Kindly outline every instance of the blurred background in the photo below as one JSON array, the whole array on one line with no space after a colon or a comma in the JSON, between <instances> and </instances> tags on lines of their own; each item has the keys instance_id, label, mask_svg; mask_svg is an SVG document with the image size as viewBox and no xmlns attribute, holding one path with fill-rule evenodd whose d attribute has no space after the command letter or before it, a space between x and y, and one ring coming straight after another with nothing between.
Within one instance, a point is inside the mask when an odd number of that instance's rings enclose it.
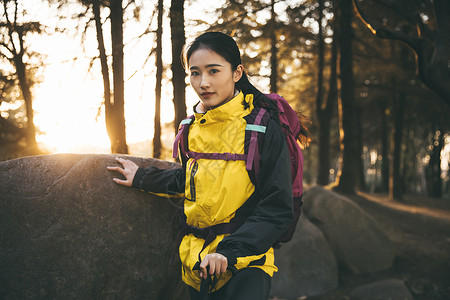
<instances>
[{"instance_id":1,"label":"blurred background","mask_svg":"<svg viewBox=\"0 0 450 300\"><path fill-rule=\"evenodd\" d=\"M254 84L264 93L275 92L287 99L294 108L308 117L311 139L305 149L304 179L307 184L330 185L345 193L359 191L382 193L391 199L401 200L406 194L449 199L450 112L450 4L444 0L337 0L270 0L258 1L152 0L78 0L0 0L0 161L30 155L60 153L119 153L171 160L171 146L180 120L192 113L192 106L199 100L191 88L180 58L184 44L206 30L220 31L233 36L240 47L244 65Z\"/></svg>"}]
</instances>

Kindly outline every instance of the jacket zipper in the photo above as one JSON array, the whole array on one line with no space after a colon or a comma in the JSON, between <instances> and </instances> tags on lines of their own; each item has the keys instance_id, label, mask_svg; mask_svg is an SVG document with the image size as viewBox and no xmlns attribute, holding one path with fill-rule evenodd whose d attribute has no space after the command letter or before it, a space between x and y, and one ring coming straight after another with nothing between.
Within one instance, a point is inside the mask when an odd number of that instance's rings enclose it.
<instances>
[{"instance_id":1,"label":"jacket zipper","mask_svg":"<svg viewBox=\"0 0 450 300\"><path fill-rule=\"evenodd\" d=\"M191 197L190 201L196 201L196 191L194 178L198 169L198 163L195 161L193 166L191 170L190 179L190 189Z\"/></svg>"}]
</instances>

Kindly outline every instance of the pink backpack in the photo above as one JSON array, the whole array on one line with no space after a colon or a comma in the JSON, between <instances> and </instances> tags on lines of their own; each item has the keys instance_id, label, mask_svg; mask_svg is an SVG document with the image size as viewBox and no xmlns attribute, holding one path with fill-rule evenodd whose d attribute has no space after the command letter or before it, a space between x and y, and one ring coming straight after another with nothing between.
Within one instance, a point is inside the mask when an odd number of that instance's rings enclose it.
<instances>
[{"instance_id":1,"label":"pink backpack","mask_svg":"<svg viewBox=\"0 0 450 300\"><path fill-rule=\"evenodd\" d=\"M260 151L264 140L266 127L270 119L270 113L265 107L255 107L249 115L245 117L247 124L246 129L245 148L247 153L243 154L229 153L202 153L190 151L188 147L188 139L189 127L195 116L191 116L181 122L179 131L176 137L173 148L173 157L176 158L180 148L181 160L185 163L190 157L195 160L200 159L240 160L246 161L246 167L253 182L257 185L257 179L259 174L261 154ZM276 248L280 247L280 243L288 242L292 238L301 213L303 187L302 183L303 177L303 155L300 146L300 140L299 136L302 127L296 113L284 98L276 94L266 94L265 96L276 103L279 111L279 118L291 159L291 168L293 196L294 219L287 231L279 237L274 245ZM238 228L245 220L240 219L234 224L229 224L225 227L216 225L218 230L215 234L231 233Z\"/></svg>"}]
</instances>

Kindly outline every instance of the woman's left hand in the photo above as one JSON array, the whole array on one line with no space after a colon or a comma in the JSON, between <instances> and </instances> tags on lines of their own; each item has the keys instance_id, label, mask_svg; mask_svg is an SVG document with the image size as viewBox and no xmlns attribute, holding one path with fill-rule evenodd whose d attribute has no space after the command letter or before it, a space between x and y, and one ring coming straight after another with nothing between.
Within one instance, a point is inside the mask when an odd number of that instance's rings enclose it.
<instances>
[{"instance_id":1,"label":"woman's left hand","mask_svg":"<svg viewBox=\"0 0 450 300\"><path fill-rule=\"evenodd\" d=\"M204 279L208 278L207 277L207 272L208 272L207 268L209 265L209 274L212 275L214 274L219 275L223 273L227 270L228 265L228 261L226 257L221 254L217 253L212 253L214 254L207 254L203 259L200 265L200 277Z\"/></svg>"}]
</instances>

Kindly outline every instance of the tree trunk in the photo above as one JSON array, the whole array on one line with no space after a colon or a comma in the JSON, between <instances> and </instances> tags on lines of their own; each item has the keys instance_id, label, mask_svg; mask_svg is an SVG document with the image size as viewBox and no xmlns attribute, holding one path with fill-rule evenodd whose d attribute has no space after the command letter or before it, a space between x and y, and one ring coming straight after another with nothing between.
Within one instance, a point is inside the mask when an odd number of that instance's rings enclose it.
<instances>
[{"instance_id":1,"label":"tree trunk","mask_svg":"<svg viewBox=\"0 0 450 300\"><path fill-rule=\"evenodd\" d=\"M339 0L338 5L340 12L340 60L341 82L342 125L341 148L343 147L342 162L342 169L337 180L338 185L335 190L348 194L355 194L356 172L357 174L359 154L357 150L356 140L356 127L355 116L353 67L352 46L353 34L351 26L352 20L352 4L351 0Z\"/></svg>"},{"instance_id":2,"label":"tree trunk","mask_svg":"<svg viewBox=\"0 0 450 300\"><path fill-rule=\"evenodd\" d=\"M402 200L402 196L404 187L401 169L402 142L406 97L404 91L397 91L396 79L394 75L391 80L394 92L393 115L394 132L393 137L393 148L392 169L390 183L389 198L392 199ZM402 44L398 52L392 45L392 54L396 61L398 61L402 69L408 69L411 63L408 49Z\"/></svg>"},{"instance_id":3,"label":"tree trunk","mask_svg":"<svg viewBox=\"0 0 450 300\"><path fill-rule=\"evenodd\" d=\"M16 74L19 82L19 86L25 103L27 120L26 123L25 136L26 144L30 154L37 152L36 133L34 122L33 100L31 90L32 83L29 79L26 70L26 65L23 59L25 54L24 41L24 35L26 32L22 26L17 26L18 1L14 1L14 14L12 22L8 13L8 1L3 1L3 6L2 25L3 29L6 29L9 37L9 42L5 40L0 41L2 47L4 47L12 56L12 62L16 70ZM17 39L13 38L14 32L17 36ZM2 56L9 59L6 55L2 53ZM19 44L17 46L15 41Z\"/></svg>"},{"instance_id":4,"label":"tree trunk","mask_svg":"<svg viewBox=\"0 0 450 300\"><path fill-rule=\"evenodd\" d=\"M100 59L102 76L103 80L104 94L105 118L105 123L111 146L111 152L115 152L114 147L115 141L117 140L116 135L113 113L113 103L111 103L111 97L110 82L109 71L105 47L102 27L100 15L100 4L98 0L94 0L92 3L94 18L95 22L97 39Z\"/></svg>"},{"instance_id":5,"label":"tree trunk","mask_svg":"<svg viewBox=\"0 0 450 300\"><path fill-rule=\"evenodd\" d=\"M417 162L416 155L418 152L413 141L414 141L414 130L411 130L411 128L404 128L403 130L405 137L403 144L405 149L402 154L402 168L401 175L403 187L403 193L412 193L410 192L416 193L417 189L417 183L416 179L413 175L417 174ZM405 117L407 114L406 107L405 109Z\"/></svg>"},{"instance_id":6,"label":"tree trunk","mask_svg":"<svg viewBox=\"0 0 450 300\"><path fill-rule=\"evenodd\" d=\"M161 142L161 123L160 119L161 107L161 95L162 75L163 71L162 52L162 34L163 4L163 0L158 0L158 26L156 34L156 76L155 99L155 109L154 126L153 149L153 158L161 158L162 143Z\"/></svg>"},{"instance_id":7,"label":"tree trunk","mask_svg":"<svg viewBox=\"0 0 450 300\"><path fill-rule=\"evenodd\" d=\"M270 61L271 65L270 84L270 90L273 94L278 92L277 81L278 83L278 63L277 56L278 48L277 50L276 24L276 15L274 10L275 0L272 0L271 7L271 16L270 25L271 23L270 30L271 54Z\"/></svg>"},{"instance_id":8,"label":"tree trunk","mask_svg":"<svg viewBox=\"0 0 450 300\"><path fill-rule=\"evenodd\" d=\"M318 47L318 78L317 85L316 108L317 115L319 123L319 154L318 177L318 184L323 185L327 185L329 176L329 135L326 136L329 131L329 127L330 121L325 114L325 109L323 104L324 92L323 83L324 61L324 42L322 22L323 16L323 0L319 0L318 15L318 23L319 29L317 37Z\"/></svg>"},{"instance_id":9,"label":"tree trunk","mask_svg":"<svg viewBox=\"0 0 450 300\"><path fill-rule=\"evenodd\" d=\"M382 189L383 192L389 192L389 168L390 164L389 155L389 130L388 126L389 122L388 113L389 115L388 109L385 102L383 102L381 108L381 142L382 146L381 153L382 158L381 165Z\"/></svg>"},{"instance_id":10,"label":"tree trunk","mask_svg":"<svg viewBox=\"0 0 450 300\"><path fill-rule=\"evenodd\" d=\"M186 111L185 78L186 74L180 58L185 41L184 14L184 0L171 0L170 17L172 52L172 81L174 94L173 103L174 101L175 117L174 124L175 132L177 132L180 123L186 116Z\"/></svg>"},{"instance_id":11,"label":"tree trunk","mask_svg":"<svg viewBox=\"0 0 450 300\"><path fill-rule=\"evenodd\" d=\"M116 140L112 144L112 153L119 153L128 154L128 147L126 141L125 121L124 110L124 66L123 43L123 13L122 0L111 0L110 5L111 15L110 13L111 25L112 51L113 60L112 64L113 74L114 94L113 117L114 115L113 121L116 126L114 127Z\"/></svg>"},{"instance_id":12,"label":"tree trunk","mask_svg":"<svg viewBox=\"0 0 450 300\"><path fill-rule=\"evenodd\" d=\"M26 74L26 67L23 61L23 53L19 53L14 56L14 61L21 91L25 102L27 121L26 136L26 140L27 146L31 151L36 150L37 146L36 139L36 131L34 123L34 114L32 102L33 102L31 90L29 81Z\"/></svg>"},{"instance_id":13,"label":"tree trunk","mask_svg":"<svg viewBox=\"0 0 450 300\"><path fill-rule=\"evenodd\" d=\"M356 126L357 135L356 133L357 141L357 148L359 153L363 153L363 129L361 116L362 114L362 110L361 106L357 105L359 107L355 108L356 114L356 120L357 128ZM365 191L369 190L367 188L365 177L364 166L364 159L361 154L357 159L358 164L357 175L357 186L360 190Z\"/></svg>"},{"instance_id":14,"label":"tree trunk","mask_svg":"<svg viewBox=\"0 0 450 300\"><path fill-rule=\"evenodd\" d=\"M404 115L406 99L406 95L402 92L401 92L396 114L395 128L395 134L394 138L395 142L394 161L394 188L393 192L396 199L402 199L403 195L403 182L401 174L401 161L402 143L403 137Z\"/></svg>"},{"instance_id":15,"label":"tree trunk","mask_svg":"<svg viewBox=\"0 0 450 300\"><path fill-rule=\"evenodd\" d=\"M450 4L448 0L433 0L434 9L434 13L436 20L436 25L433 31L434 47L434 53L428 53L429 45L421 38L419 45L415 50L416 54L418 74L423 83L426 85L444 100L450 106L450 74L449 70L450 50Z\"/></svg>"},{"instance_id":16,"label":"tree trunk","mask_svg":"<svg viewBox=\"0 0 450 300\"><path fill-rule=\"evenodd\" d=\"M391 200L395 199L400 200L402 199L402 184L400 168L401 166L401 158L402 138L404 118L405 102L405 93L399 93L399 97L394 97L393 113L394 119L393 136L393 140L392 147L393 155L391 165L390 179L389 184L389 199ZM396 86L394 80L394 87Z\"/></svg>"},{"instance_id":17,"label":"tree trunk","mask_svg":"<svg viewBox=\"0 0 450 300\"><path fill-rule=\"evenodd\" d=\"M330 127L333 110L336 103L337 95L337 46L338 32L337 20L336 16L333 25L334 29L331 53L331 67L329 82L329 91L326 103L322 106L323 90L323 79L324 57L324 47L323 30L322 26L319 26L319 64L318 87L318 92L316 102L317 114L319 122L319 157L318 178L317 180L319 185L327 185L329 182L330 160L329 151L330 153ZM319 24L322 24L323 12L323 0L319 0Z\"/></svg>"},{"instance_id":18,"label":"tree trunk","mask_svg":"<svg viewBox=\"0 0 450 300\"><path fill-rule=\"evenodd\" d=\"M427 169L428 176L427 180L428 184L428 195L434 197L442 197L442 190L441 167L441 152L443 147L444 141L444 132L439 130L439 119L433 120L432 131L433 136L431 141L432 143L432 149L429 162Z\"/></svg>"}]
</instances>

